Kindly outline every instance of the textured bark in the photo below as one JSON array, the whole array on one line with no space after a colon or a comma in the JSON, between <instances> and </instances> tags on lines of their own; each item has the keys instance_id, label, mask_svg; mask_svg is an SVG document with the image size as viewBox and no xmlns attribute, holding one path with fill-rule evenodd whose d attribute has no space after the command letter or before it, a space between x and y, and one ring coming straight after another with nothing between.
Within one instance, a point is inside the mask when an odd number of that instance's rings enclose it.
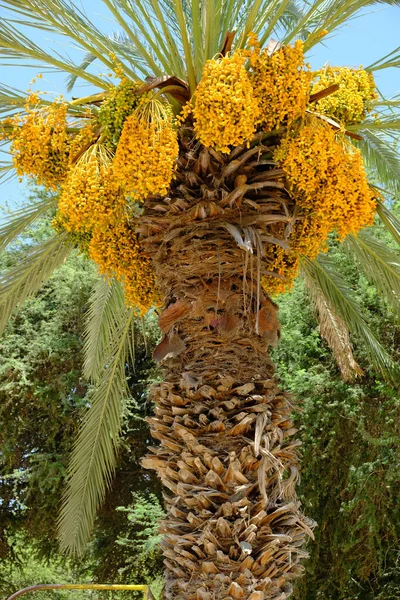
<instances>
[{"instance_id":1,"label":"textured bark","mask_svg":"<svg viewBox=\"0 0 400 600\"><path fill-rule=\"evenodd\" d=\"M269 147L239 148L228 157L192 146L189 134L183 130L181 140L182 151L177 178L169 199L148 201L141 222L142 240L153 260L164 305L159 320L164 336L154 355L165 367L165 381L152 389L152 397L156 405L156 416L150 420L152 434L160 443L143 462L145 467L155 469L168 490L165 497L168 517L163 524L166 577L166 598L197 600L240 598L251 600L283 600L291 595L291 580L302 572L300 561L306 554L301 548L313 525L301 514L295 490L299 478L297 450L299 443L291 438L295 432L290 417L292 406L289 398L279 390L267 348L278 340L279 330L276 305L261 290L260 277L269 271L261 249L276 232L275 223L290 225L290 197L275 176L278 170L272 162L264 159ZM253 187L256 179L276 185ZM250 164L256 155L257 165Z\"/></svg>"}]
</instances>

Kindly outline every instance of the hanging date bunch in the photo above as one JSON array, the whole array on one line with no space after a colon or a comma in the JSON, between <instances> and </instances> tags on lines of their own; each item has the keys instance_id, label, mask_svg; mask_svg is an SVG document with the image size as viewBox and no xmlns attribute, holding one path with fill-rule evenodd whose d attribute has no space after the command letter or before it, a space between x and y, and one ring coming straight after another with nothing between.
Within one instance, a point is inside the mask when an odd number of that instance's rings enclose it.
<instances>
[{"instance_id":1,"label":"hanging date bunch","mask_svg":"<svg viewBox=\"0 0 400 600\"><path fill-rule=\"evenodd\" d=\"M41 106L39 97L35 94L30 94L26 99L24 113L4 120L1 129L1 138L11 142L10 148L16 173L20 178L25 175L35 178L38 184L42 184L50 190L55 190L65 176L68 168L70 155L72 136L68 133L67 122L67 104L61 100Z\"/></svg>"},{"instance_id":2,"label":"hanging date bunch","mask_svg":"<svg viewBox=\"0 0 400 600\"><path fill-rule=\"evenodd\" d=\"M0 133L2 139L10 142L14 165L19 177L25 176L59 195L57 213L53 223L57 232L68 231L70 240L97 263L101 274L119 279L123 283L127 303L144 313L157 302L153 271L148 257L140 246L136 229L139 203L150 193L165 194L171 182L178 153L177 135L173 114L169 106L157 100L152 92L136 94L141 84L123 79L120 85L113 87L109 93L97 94L91 98L70 102L60 99L52 103L43 101L37 94L29 94L23 111L2 121Z\"/></svg>"}]
</instances>

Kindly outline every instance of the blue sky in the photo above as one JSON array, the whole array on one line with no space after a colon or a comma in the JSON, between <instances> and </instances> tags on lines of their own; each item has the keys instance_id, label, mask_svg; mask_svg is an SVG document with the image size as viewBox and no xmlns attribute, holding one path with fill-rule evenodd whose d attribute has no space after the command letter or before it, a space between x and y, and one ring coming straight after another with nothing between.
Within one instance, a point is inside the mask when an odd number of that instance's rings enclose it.
<instances>
[{"instance_id":1,"label":"blue sky","mask_svg":"<svg viewBox=\"0 0 400 600\"><path fill-rule=\"evenodd\" d=\"M333 65L337 65L357 67L361 65L367 66L388 53L400 45L400 7L376 5L370 8L367 13L355 18L345 27L330 37L326 37L308 56L308 60L312 64L313 68L317 68L328 62ZM30 79L38 72L34 69L7 67L0 65L0 81L4 83L23 90L28 88ZM97 0L83 0L81 4L87 14L91 16L97 27L107 32L117 31L117 27L112 22L106 12L105 8ZM387 97L400 93L400 76L399 69L390 69L385 71L378 71L376 75L376 82L381 92ZM2 185L0 189L0 205L8 204L12 206L22 202L25 194L25 185L13 180ZM40 88L60 93L64 92L63 79L58 74L46 74L40 82ZM35 42L46 47L52 46L53 36L48 33L35 34ZM55 46L62 53L66 52L65 47ZM80 91L76 90L78 96Z\"/></svg>"}]
</instances>

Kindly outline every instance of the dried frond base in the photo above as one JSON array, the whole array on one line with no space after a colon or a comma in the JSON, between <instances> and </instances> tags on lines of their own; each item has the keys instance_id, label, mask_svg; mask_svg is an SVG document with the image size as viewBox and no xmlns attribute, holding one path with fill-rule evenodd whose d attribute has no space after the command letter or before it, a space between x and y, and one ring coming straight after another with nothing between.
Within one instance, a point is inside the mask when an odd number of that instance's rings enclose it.
<instances>
[{"instance_id":1,"label":"dried frond base","mask_svg":"<svg viewBox=\"0 0 400 600\"><path fill-rule=\"evenodd\" d=\"M153 389L152 396L157 404L156 416L150 420L153 436L161 442L153 456L145 459L144 466L156 469L164 484L172 493L165 496L169 516L162 526L167 572L166 598L198 600L241 598L249 600L286 599L292 592L291 580L303 572L299 561L307 555L301 548L307 534L312 535L310 524L300 513L294 487L298 480L297 453L298 442L290 440L294 431L290 417L291 406L286 396L280 392L274 379L256 380L245 383L221 374L213 386L206 383L197 387L199 380L185 372L180 383L165 382Z\"/></svg>"}]
</instances>

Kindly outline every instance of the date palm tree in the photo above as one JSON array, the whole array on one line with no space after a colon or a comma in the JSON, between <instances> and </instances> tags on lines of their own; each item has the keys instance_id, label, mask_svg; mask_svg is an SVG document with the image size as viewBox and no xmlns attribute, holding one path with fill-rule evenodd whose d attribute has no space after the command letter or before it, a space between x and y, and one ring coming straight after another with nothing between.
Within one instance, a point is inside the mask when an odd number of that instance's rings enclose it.
<instances>
[{"instance_id":1,"label":"date palm tree","mask_svg":"<svg viewBox=\"0 0 400 600\"><path fill-rule=\"evenodd\" d=\"M70 0L0 0L5 15L0 24L0 58L5 64L66 73L68 94L78 82L89 84L87 96L66 102L70 135L87 119L95 119L116 88L98 66L137 86L138 96L151 93L154 103L160 99L177 115L185 111L177 127L178 150L174 176L165 194L149 193L134 216L136 236L151 263L159 299L159 324L164 336L154 353L164 370L164 381L151 389L157 412L150 422L153 437L159 442L144 461L145 468L156 469L165 486L168 516L163 524L167 598L209 600L213 598L286 599L292 592L292 580L301 574L304 541L312 535L313 523L302 514L295 490L299 477L297 443L290 416L293 401L279 389L269 351L280 335L272 281L285 279L285 274L271 271L269 255L276 259L279 248L290 256L292 229L301 218L284 169L274 153L289 129L287 118L277 127L261 131L228 148L216 148L199 141L192 112L201 105L200 85L206 64L219 65L223 57L246 56L249 34L256 35L266 58L301 39L306 53L373 2L369 0L336 0L305 2L262 0L102 0L103 8L114 21L117 33L105 36L82 9ZM124 302L124 288L117 276L106 281L100 277L87 314L85 375L95 384L88 411L75 445L59 524L61 547L77 555L84 550L97 509L111 481L126 394L125 363L134 359L134 308ZM304 277L321 323L321 334L328 340L344 376L350 378L361 372L352 352L349 330L362 340L373 364L391 382L397 379L397 368L370 328L350 288L334 268L328 254L311 257L300 253L300 276ZM369 100L370 116L346 125L346 136L362 151L365 164L388 198L400 192L400 163L397 149L399 99L386 100L377 96ZM0 283L0 328L4 328L12 312L39 289L81 240L65 227L29 253L16 269L3 273ZM366 231L348 234L344 243L398 314L400 292L399 256ZM58 194L14 213L0 228L1 249L12 242L25 229L57 206ZM5 131L15 115L28 115L27 93L4 85L0 88L0 107ZM306 119L318 119L331 131L343 131L343 124L320 112L318 102L339 91L335 83L309 95ZM31 30L56 34L81 53L80 61L35 42L28 36ZM376 213L398 243L400 239L400 224L379 195ZM367 73L400 65L399 49L366 68ZM7 179L15 165L3 161L0 172ZM36 100L35 110L52 104L45 95ZM101 117L97 141L105 135Z\"/></svg>"}]
</instances>

